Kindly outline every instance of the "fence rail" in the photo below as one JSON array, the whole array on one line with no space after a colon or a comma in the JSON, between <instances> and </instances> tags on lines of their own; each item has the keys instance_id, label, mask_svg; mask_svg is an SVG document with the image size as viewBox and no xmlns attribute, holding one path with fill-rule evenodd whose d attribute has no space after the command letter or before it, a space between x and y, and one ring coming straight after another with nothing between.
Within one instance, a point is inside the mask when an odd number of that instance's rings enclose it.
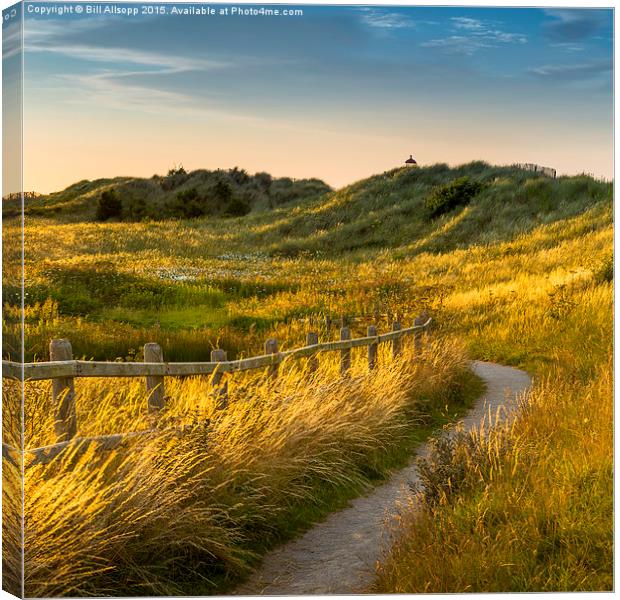
<instances>
[{"instance_id":1,"label":"fence rail","mask_svg":"<svg viewBox=\"0 0 620 600\"><path fill-rule=\"evenodd\" d=\"M368 347L368 370L376 369L378 344L391 342L393 356L397 358L402 348L402 337L413 335L417 353L421 350L421 334L428 329L433 319L423 314L416 318L412 327L402 328L399 320L392 323L392 331L379 335L375 326L368 326L366 337L352 339L349 327L340 328L340 340L318 343L318 335L314 332L307 333L307 346L279 352L277 339L271 338L265 342L265 354L238 360L228 361L224 349L211 350L211 362L164 362L162 349L155 343L147 343L144 348L145 362L133 363L98 361L72 360L71 343L66 339L50 341L50 362L24 363L2 361L2 377L23 381L52 380L52 400L54 408L54 427L58 443L51 446L26 450L35 456L35 462L47 462L68 445L88 441L100 441L104 447L116 444L127 435L140 435L148 432L135 432L131 434L118 434L88 438L78 438L74 382L75 378L92 377L118 378L129 377L145 377L148 411L154 413L164 408L166 399L164 389L164 377L211 375L211 383L218 408L226 408L228 401L228 382L224 380L224 375L249 370L267 368L270 377L276 380L280 364L289 359L308 358L307 369L316 372L319 363L318 354L340 351L340 374L346 377L351 367L351 352L353 348Z\"/></svg>"},{"instance_id":2,"label":"fence rail","mask_svg":"<svg viewBox=\"0 0 620 600\"><path fill-rule=\"evenodd\" d=\"M21 363L9 361L2 361L2 378L11 378L23 381L33 381L59 378L102 377L111 378L120 377L209 375L217 371L224 373L232 373L266 367L281 363L286 359L310 357L315 354L367 346L395 340L427 327L433 319L429 319L424 324L383 334L352 339L321 343L281 352L231 361L211 362L176 362L172 363L134 362L130 363L103 361L70 360L33 363Z\"/></svg>"}]
</instances>

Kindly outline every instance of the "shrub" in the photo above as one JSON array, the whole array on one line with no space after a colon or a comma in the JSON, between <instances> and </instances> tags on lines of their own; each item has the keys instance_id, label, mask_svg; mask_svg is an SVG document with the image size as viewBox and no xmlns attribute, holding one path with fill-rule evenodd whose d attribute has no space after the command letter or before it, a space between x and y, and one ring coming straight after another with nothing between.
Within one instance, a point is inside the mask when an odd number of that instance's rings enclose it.
<instances>
[{"instance_id":1,"label":"shrub","mask_svg":"<svg viewBox=\"0 0 620 600\"><path fill-rule=\"evenodd\" d=\"M226 215L231 216L243 216L247 214L251 211L249 204L245 201L239 198L233 198L230 202L226 210Z\"/></svg>"},{"instance_id":2,"label":"shrub","mask_svg":"<svg viewBox=\"0 0 620 600\"><path fill-rule=\"evenodd\" d=\"M435 187L425 201L425 207L429 214L430 218L436 218L450 211L458 206L463 206L468 204L484 187L481 182L472 180L468 177L461 177L445 185Z\"/></svg>"},{"instance_id":3,"label":"shrub","mask_svg":"<svg viewBox=\"0 0 620 600\"><path fill-rule=\"evenodd\" d=\"M213 192L215 198L221 206L229 203L231 201L233 193L231 185L224 181L220 180L214 185Z\"/></svg>"},{"instance_id":4,"label":"shrub","mask_svg":"<svg viewBox=\"0 0 620 600\"><path fill-rule=\"evenodd\" d=\"M186 170L182 166L176 167L176 166L169 170L166 176L161 179L160 184L161 188L165 191L169 191L172 190L186 182L188 180L189 176Z\"/></svg>"},{"instance_id":5,"label":"shrub","mask_svg":"<svg viewBox=\"0 0 620 600\"><path fill-rule=\"evenodd\" d=\"M127 210L127 218L130 220L134 220L138 221L143 219L147 216L148 212L146 201L142 198L138 197L133 197L128 201Z\"/></svg>"},{"instance_id":6,"label":"shrub","mask_svg":"<svg viewBox=\"0 0 620 600\"><path fill-rule=\"evenodd\" d=\"M178 192L175 200L170 207L173 216L180 216L188 218L192 218L205 215L207 211L207 203L205 198L200 196L196 188L192 188Z\"/></svg>"},{"instance_id":7,"label":"shrub","mask_svg":"<svg viewBox=\"0 0 620 600\"><path fill-rule=\"evenodd\" d=\"M97 221L105 221L111 218L121 217L122 213L122 203L114 190L105 190L101 195L98 202L96 215Z\"/></svg>"}]
</instances>

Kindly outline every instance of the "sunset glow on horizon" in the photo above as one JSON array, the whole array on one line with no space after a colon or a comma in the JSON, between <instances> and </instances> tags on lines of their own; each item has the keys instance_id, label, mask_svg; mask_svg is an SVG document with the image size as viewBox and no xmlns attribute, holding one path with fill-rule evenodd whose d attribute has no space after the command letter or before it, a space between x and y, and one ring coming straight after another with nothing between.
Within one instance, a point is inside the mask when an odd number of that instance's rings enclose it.
<instances>
[{"instance_id":1,"label":"sunset glow on horizon","mask_svg":"<svg viewBox=\"0 0 620 600\"><path fill-rule=\"evenodd\" d=\"M609 179L613 177L612 10L438 7L274 6L304 10L300 16L171 15L169 4L165 14L136 15L48 14L29 12L26 2L24 35L24 189L45 193L59 190L81 179L162 174L177 163L189 170L241 167L251 172L266 171L276 176L319 177L336 188L402 164L411 153L422 166L440 162L458 164L480 159L495 164L531 162L556 168L559 175L585 172ZM212 4L218 10L231 5Z\"/></svg>"}]
</instances>

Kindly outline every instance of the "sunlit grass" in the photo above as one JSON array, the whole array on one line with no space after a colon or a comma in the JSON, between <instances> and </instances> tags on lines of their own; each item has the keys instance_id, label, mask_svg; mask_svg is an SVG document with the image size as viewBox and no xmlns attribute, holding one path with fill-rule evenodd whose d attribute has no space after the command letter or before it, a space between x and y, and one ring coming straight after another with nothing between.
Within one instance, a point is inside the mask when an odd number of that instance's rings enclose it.
<instances>
[{"instance_id":1,"label":"sunlit grass","mask_svg":"<svg viewBox=\"0 0 620 600\"><path fill-rule=\"evenodd\" d=\"M181 593L188 580L199 584L198 573L207 578L246 572L253 550L287 533L280 516L300 505L328 502L325 489L347 497L366 488L372 480L386 475L413 428L422 430L436 412L463 394L462 383L466 360L458 345L436 343L414 358L410 344L399 361L392 362L389 351L381 352L381 367L370 374L365 373L363 356L354 361L350 378L338 378L339 361L325 357L318 372L309 376L301 366L284 366L276 384L263 375L249 374L231 383L228 409L217 412L208 377L167 382L168 409L155 421L146 414L146 395L141 381L119 386L109 380L79 381L77 398L79 434L84 436L157 427L185 426L190 429L181 437L165 432L156 437L134 441L111 452L96 454L94 446L83 456L67 453L46 466L32 466L26 470L26 594L33 596L51 596L59 594ZM48 384L32 385L27 394L27 422L36 422L36 430L27 432L27 447L53 442Z\"/></svg>"},{"instance_id":2,"label":"sunlit grass","mask_svg":"<svg viewBox=\"0 0 620 600\"><path fill-rule=\"evenodd\" d=\"M266 337L277 337L282 350L304 345L307 331L317 331L321 341L338 338L338 325L326 328L325 317L348 316L355 338L377 319L380 333L388 330L397 314L405 327L424 309L433 314L435 346L423 361L391 362L389 345L382 348L381 369L368 377L363 351L355 350L351 378L340 380L337 355L321 356L319 373L309 379L304 362L283 364L276 388L259 372L230 377L230 408L217 413L208 378L166 379L167 408L155 419L147 415L143 380L76 380L79 435L87 436L167 427L194 427L191 434L136 441L109 454L62 459L27 471L28 595L203 592L224 588L248 570L256 554L362 490L412 448L410 432L427 432L431 424L454 416L460 399L472 391L463 371L465 356L526 368L537 380L531 406L498 445L498 437L478 439L470 455L456 452L466 463L465 485L436 508L404 514L393 551L381 565L376 589L383 591L487 591L609 588L611 580L611 352L613 295L609 262L613 244L611 186L585 177L539 180L475 163L452 172L441 165L417 172L399 170L350 186L321 202L235 219L97 224L26 218L26 359L46 360L49 339L68 337L76 358L139 360L144 342L159 342L168 361L206 360L215 346L227 350L229 358L261 354ZM419 212L427 189L467 172L488 179L493 184L467 208L429 223ZM27 383L26 442L30 448L54 442L49 382ZM5 223L5 355L17 350L19 311L11 294L18 226ZM16 428L5 410L5 433ZM81 509L93 518L77 520ZM102 286L101 274L112 277Z\"/></svg>"}]
</instances>

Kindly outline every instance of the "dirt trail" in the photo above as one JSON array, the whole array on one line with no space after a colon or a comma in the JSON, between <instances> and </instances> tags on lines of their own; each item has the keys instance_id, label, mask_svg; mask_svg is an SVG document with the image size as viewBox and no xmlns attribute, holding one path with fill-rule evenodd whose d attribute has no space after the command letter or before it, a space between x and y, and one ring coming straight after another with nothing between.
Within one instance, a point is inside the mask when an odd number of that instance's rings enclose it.
<instances>
[{"instance_id":1,"label":"dirt trail","mask_svg":"<svg viewBox=\"0 0 620 600\"><path fill-rule=\"evenodd\" d=\"M374 489L367 495L353 500L347 508L333 513L299 537L267 554L258 570L233 593L240 595L331 594L361 593L373 580L376 561L380 558L385 525L396 512L409 493L409 486L419 481L416 459L429 451L428 444L423 444L412 458L408 466L394 474L386 484ZM529 375L523 371L495 364L475 361L472 365L472 371L485 381L487 389L461 422L467 430L477 427L491 415L495 416L501 406L500 418L507 419L514 415L518 396L528 391L532 383Z\"/></svg>"}]
</instances>

